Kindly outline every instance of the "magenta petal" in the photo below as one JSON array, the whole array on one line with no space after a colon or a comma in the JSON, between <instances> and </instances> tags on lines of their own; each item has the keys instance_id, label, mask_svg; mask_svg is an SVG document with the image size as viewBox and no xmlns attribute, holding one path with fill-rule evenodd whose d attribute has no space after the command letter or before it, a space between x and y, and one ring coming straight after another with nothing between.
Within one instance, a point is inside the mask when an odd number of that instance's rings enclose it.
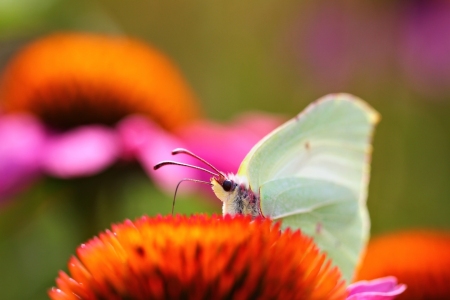
<instances>
[{"instance_id":1,"label":"magenta petal","mask_svg":"<svg viewBox=\"0 0 450 300\"><path fill-rule=\"evenodd\" d=\"M148 174L157 184L172 194L177 183L184 178L191 178L208 182L213 175L189 168L177 166L166 166L156 171L152 169L154 165L164 160L173 160L211 169L200 161L185 155L171 156L171 151L176 148L186 148L208 161L222 172L236 172L240 163L247 153L258 141L282 122L281 118L275 117L270 115L253 113L244 115L227 125L203 120L185 126L175 134L167 132L151 121L141 116L131 116L119 123L118 130L122 140L125 158L135 158L141 163ZM196 189L200 186L186 184L181 191L185 192L190 189Z\"/></svg>"},{"instance_id":2,"label":"magenta petal","mask_svg":"<svg viewBox=\"0 0 450 300\"><path fill-rule=\"evenodd\" d=\"M121 137L125 158L134 158L138 160L151 178L161 187L172 194L177 184L182 178L189 178L198 179L196 170L189 168L177 166L167 166L155 171L153 168L156 164L164 160L173 160L190 164L199 165L198 161L186 155L179 155L175 157L171 155L172 150L176 148L185 147L185 143L177 137L164 130L147 118L139 116L130 116L118 124L118 131ZM185 185L182 190L184 192L192 188L192 185Z\"/></svg>"},{"instance_id":3,"label":"magenta petal","mask_svg":"<svg viewBox=\"0 0 450 300\"><path fill-rule=\"evenodd\" d=\"M18 190L24 185L35 178L39 173L39 160L45 137L45 132L42 125L33 116L18 114L4 115L0 116L0 200L4 199Z\"/></svg>"},{"instance_id":4,"label":"magenta petal","mask_svg":"<svg viewBox=\"0 0 450 300\"><path fill-rule=\"evenodd\" d=\"M359 281L350 285L347 287L348 295L347 300L386 300L393 299L397 296L402 293L406 290L406 285L397 283L397 278L390 276L369 281Z\"/></svg>"},{"instance_id":5,"label":"magenta petal","mask_svg":"<svg viewBox=\"0 0 450 300\"><path fill-rule=\"evenodd\" d=\"M42 165L45 171L51 175L64 178L68 178L78 176L88 176L96 173L104 169L113 163L120 156L121 148L117 134L109 128L97 125L80 127L71 131L52 136L47 143L44 155L43 154Z\"/></svg>"},{"instance_id":6,"label":"magenta petal","mask_svg":"<svg viewBox=\"0 0 450 300\"><path fill-rule=\"evenodd\" d=\"M282 118L272 115L260 113L247 113L240 116L227 124L216 123L204 120L196 122L181 129L179 133L189 149L208 161L220 170L226 173L231 172L236 173L240 164L252 147L266 135L281 124L284 120Z\"/></svg>"},{"instance_id":7,"label":"magenta petal","mask_svg":"<svg viewBox=\"0 0 450 300\"><path fill-rule=\"evenodd\" d=\"M403 10L403 29L402 39L399 49L399 62L403 65L407 78L411 80L413 88L418 89L428 95L441 95L447 91L448 93L450 73L450 57L448 54L450 50L450 40L447 35L450 30L450 3L447 1L407 1Z\"/></svg>"}]
</instances>

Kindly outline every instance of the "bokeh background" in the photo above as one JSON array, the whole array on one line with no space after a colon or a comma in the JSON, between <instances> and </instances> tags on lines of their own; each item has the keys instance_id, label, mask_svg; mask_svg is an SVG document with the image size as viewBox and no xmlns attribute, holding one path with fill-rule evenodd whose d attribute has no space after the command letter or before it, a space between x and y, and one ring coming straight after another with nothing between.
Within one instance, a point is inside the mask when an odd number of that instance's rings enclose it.
<instances>
[{"instance_id":1,"label":"bokeh background","mask_svg":"<svg viewBox=\"0 0 450 300\"><path fill-rule=\"evenodd\" d=\"M368 204L371 217L373 235L405 228L429 228L450 229L450 4L446 1L430 0L360 1L271 1L139 0L127 2L116 0L0 0L0 69L4 66L14 53L31 40L55 31L81 31L133 36L153 45L168 55L177 64L198 97L205 116L211 120L226 121L240 113L248 111L264 111L290 118L314 100L330 92L348 92L363 98L381 113L383 119L376 129ZM139 166L132 165L120 170L113 168L92 177L67 180L45 177L17 195L0 209L0 287L3 299L45 299L47 289L53 285L59 269L66 269L66 262L78 245L112 223L146 214L170 213L173 196L157 189ZM180 213L220 212L220 205L203 194L180 196L175 210ZM91 213L84 210L83 202L95 199L96 224L85 225L83 215ZM73 198L80 199L79 208Z\"/></svg>"}]
</instances>

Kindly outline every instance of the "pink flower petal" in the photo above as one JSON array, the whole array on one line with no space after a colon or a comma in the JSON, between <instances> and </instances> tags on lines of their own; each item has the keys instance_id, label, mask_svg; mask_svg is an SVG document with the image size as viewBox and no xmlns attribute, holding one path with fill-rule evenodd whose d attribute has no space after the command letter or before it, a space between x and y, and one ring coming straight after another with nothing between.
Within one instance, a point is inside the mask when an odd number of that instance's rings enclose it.
<instances>
[{"instance_id":1,"label":"pink flower petal","mask_svg":"<svg viewBox=\"0 0 450 300\"><path fill-rule=\"evenodd\" d=\"M186 148L209 162L222 172L236 172L239 165L247 153L258 141L282 122L281 118L262 114L251 113L243 115L227 125L204 120L193 123L182 128L176 135L168 133L146 118L138 116L131 116L119 123L118 130L121 137L124 150L125 158L135 158L141 163L148 174L154 181L168 192L173 193L177 183L186 178L201 180L209 182L212 175L208 173L185 167L175 166L166 166L156 171L152 169L154 165L164 160L172 160L211 169L200 161L189 156L180 154L175 157L171 156L171 151L176 148ZM185 184L180 192L184 192L199 188L199 185ZM210 187L205 184L205 187L211 196Z\"/></svg>"},{"instance_id":2,"label":"pink flower petal","mask_svg":"<svg viewBox=\"0 0 450 300\"><path fill-rule=\"evenodd\" d=\"M122 142L126 158L135 158L140 162L147 173L158 185L170 193L173 193L178 182L184 178L198 179L197 171L190 168L178 166L167 166L155 171L153 168L156 164L164 160L173 160L198 166L199 162L191 157L184 155L179 155L175 157L171 156L172 149L183 147L186 145L182 140L164 130L147 118L139 116L132 116L125 119L118 124L118 131L121 137ZM187 185L182 189L182 193L194 189L193 185Z\"/></svg>"},{"instance_id":3,"label":"pink flower petal","mask_svg":"<svg viewBox=\"0 0 450 300\"><path fill-rule=\"evenodd\" d=\"M437 96L448 93L449 89L450 67L450 58L448 54L450 50L450 40L447 35L450 30L450 3L447 1L407 1L402 8L400 17L401 33L398 60L405 72L406 78L411 81L411 87L428 96Z\"/></svg>"},{"instance_id":4,"label":"pink flower petal","mask_svg":"<svg viewBox=\"0 0 450 300\"><path fill-rule=\"evenodd\" d=\"M352 284L347 287L348 295L347 300L388 300L393 299L397 296L402 293L406 290L406 285L402 284L398 284L396 277L391 276L368 281L360 281Z\"/></svg>"},{"instance_id":5,"label":"pink flower petal","mask_svg":"<svg viewBox=\"0 0 450 300\"><path fill-rule=\"evenodd\" d=\"M47 141L45 152L42 159L42 165L45 171L51 175L64 178L68 178L78 176L88 176L96 173L104 169L113 163L120 156L121 148L117 134L112 129L97 125L80 127L71 131L55 135Z\"/></svg>"},{"instance_id":6,"label":"pink flower petal","mask_svg":"<svg viewBox=\"0 0 450 300\"><path fill-rule=\"evenodd\" d=\"M39 160L44 142L45 138L45 132L41 124L32 116L20 114L13 114L9 115L4 115L0 116L0 200L6 198L20 189L39 175Z\"/></svg>"},{"instance_id":7,"label":"pink flower petal","mask_svg":"<svg viewBox=\"0 0 450 300\"><path fill-rule=\"evenodd\" d=\"M247 113L239 116L227 124L216 123L205 120L194 123L181 129L179 133L180 137L186 144L188 149L208 161L221 171L225 173L231 172L236 173L240 164L252 147L266 135L281 124L284 120L282 118L267 114L259 113ZM202 179L209 177L207 176Z\"/></svg>"}]
</instances>

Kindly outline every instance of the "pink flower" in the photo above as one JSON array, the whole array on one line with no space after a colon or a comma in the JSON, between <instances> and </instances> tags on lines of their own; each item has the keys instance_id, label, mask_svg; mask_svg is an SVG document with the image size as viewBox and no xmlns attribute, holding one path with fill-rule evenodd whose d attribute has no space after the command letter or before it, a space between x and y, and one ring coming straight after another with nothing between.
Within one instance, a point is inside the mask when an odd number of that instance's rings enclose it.
<instances>
[{"instance_id":1,"label":"pink flower","mask_svg":"<svg viewBox=\"0 0 450 300\"><path fill-rule=\"evenodd\" d=\"M44 143L45 131L42 125L37 119L29 115L0 115L0 201L13 194L31 182L36 177L40 170L40 157L42 154L42 147Z\"/></svg>"},{"instance_id":2,"label":"pink flower","mask_svg":"<svg viewBox=\"0 0 450 300\"><path fill-rule=\"evenodd\" d=\"M42 174L66 179L93 175L102 171L119 161L137 160L159 186L173 193L176 184L183 178L200 179L197 171L186 167L168 168L155 172L152 167L159 161L170 158L171 149L182 147L189 148L226 171L235 171L244 156L257 141L280 123L277 118L261 115L251 116L230 125L221 125L205 120L199 120L199 108L194 95L183 79L178 70L165 55L143 43L129 38L70 33L50 35L30 44L17 54L7 66L0 82L0 109L3 113L0 117L0 200L8 198L26 184ZM190 157L180 156L177 161L198 165L199 162Z\"/></svg>"},{"instance_id":3,"label":"pink flower","mask_svg":"<svg viewBox=\"0 0 450 300\"><path fill-rule=\"evenodd\" d=\"M402 293L406 290L406 285L397 283L397 278L390 276L369 281L359 281L352 284L347 287L348 297L347 295L347 300L389 300L394 298Z\"/></svg>"},{"instance_id":4,"label":"pink flower","mask_svg":"<svg viewBox=\"0 0 450 300\"><path fill-rule=\"evenodd\" d=\"M402 8L402 15L400 16L402 37L400 47L399 60L407 79L411 81L411 86L418 91L430 96L436 96L449 91L450 65L450 57L448 54L450 51L450 2L443 0L416 0L414 1L407 1Z\"/></svg>"},{"instance_id":5,"label":"pink flower","mask_svg":"<svg viewBox=\"0 0 450 300\"><path fill-rule=\"evenodd\" d=\"M302 8L297 23L291 30L294 57L299 61L297 65L301 72L307 72L309 78L322 89L347 89L351 85L367 83L373 86L384 83L391 75L399 83L405 82L409 88L427 96L441 97L450 91L450 24L450 2L445 0L422 0L373 2L367 1L331 1L315 2Z\"/></svg>"},{"instance_id":6,"label":"pink flower","mask_svg":"<svg viewBox=\"0 0 450 300\"><path fill-rule=\"evenodd\" d=\"M137 160L144 168L149 176L162 188L172 194L177 183L184 178L208 180L207 174L194 169L178 166L162 168L156 172L152 167L160 161L171 159L193 165L200 165L202 163L188 156L171 157L170 153L174 148L184 147L196 153L225 172L236 172L239 164L251 147L265 135L281 123L281 118L260 114L243 115L228 125L203 120L184 126L178 134L168 132L144 116L137 115L126 117L115 126L91 125L81 126L62 133L53 131L33 117L19 114L0 115L0 140L5 142L0 144L0 199L4 199L41 174L67 179L84 176L89 176L103 171L117 161ZM194 185L185 185L181 191L188 191L198 187Z\"/></svg>"},{"instance_id":7,"label":"pink flower","mask_svg":"<svg viewBox=\"0 0 450 300\"><path fill-rule=\"evenodd\" d=\"M180 129L177 133L185 143L186 148L213 164L216 168L225 173L231 172L236 173L240 164L252 147L267 134L280 125L284 121L281 117L265 114L253 112L248 112L240 115L227 124L221 124L205 120L196 121L189 125ZM203 180L207 180L210 176L202 172L198 174Z\"/></svg>"},{"instance_id":8,"label":"pink flower","mask_svg":"<svg viewBox=\"0 0 450 300\"><path fill-rule=\"evenodd\" d=\"M298 61L297 66L300 72L307 72L307 78L311 79L311 83L319 86L321 90L325 89L338 90L347 89L349 85L362 80L370 80L369 83L376 84L376 80L386 73L391 66L390 60L394 48L388 47L395 39L395 31L390 28L392 13L385 10L382 5L373 5L369 2L359 1L350 2L340 1L321 1L313 3L302 10L298 20L291 30L293 45L293 55Z\"/></svg>"}]
</instances>

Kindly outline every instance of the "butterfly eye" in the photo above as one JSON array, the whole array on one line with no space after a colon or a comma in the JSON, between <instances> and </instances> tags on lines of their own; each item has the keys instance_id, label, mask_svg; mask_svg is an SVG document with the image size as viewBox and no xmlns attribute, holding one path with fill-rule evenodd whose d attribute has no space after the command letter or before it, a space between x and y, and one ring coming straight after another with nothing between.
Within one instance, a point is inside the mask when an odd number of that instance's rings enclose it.
<instances>
[{"instance_id":1,"label":"butterfly eye","mask_svg":"<svg viewBox=\"0 0 450 300\"><path fill-rule=\"evenodd\" d=\"M228 192L229 191L230 191L233 185L233 182L230 180L225 180L222 184L223 189Z\"/></svg>"}]
</instances>

